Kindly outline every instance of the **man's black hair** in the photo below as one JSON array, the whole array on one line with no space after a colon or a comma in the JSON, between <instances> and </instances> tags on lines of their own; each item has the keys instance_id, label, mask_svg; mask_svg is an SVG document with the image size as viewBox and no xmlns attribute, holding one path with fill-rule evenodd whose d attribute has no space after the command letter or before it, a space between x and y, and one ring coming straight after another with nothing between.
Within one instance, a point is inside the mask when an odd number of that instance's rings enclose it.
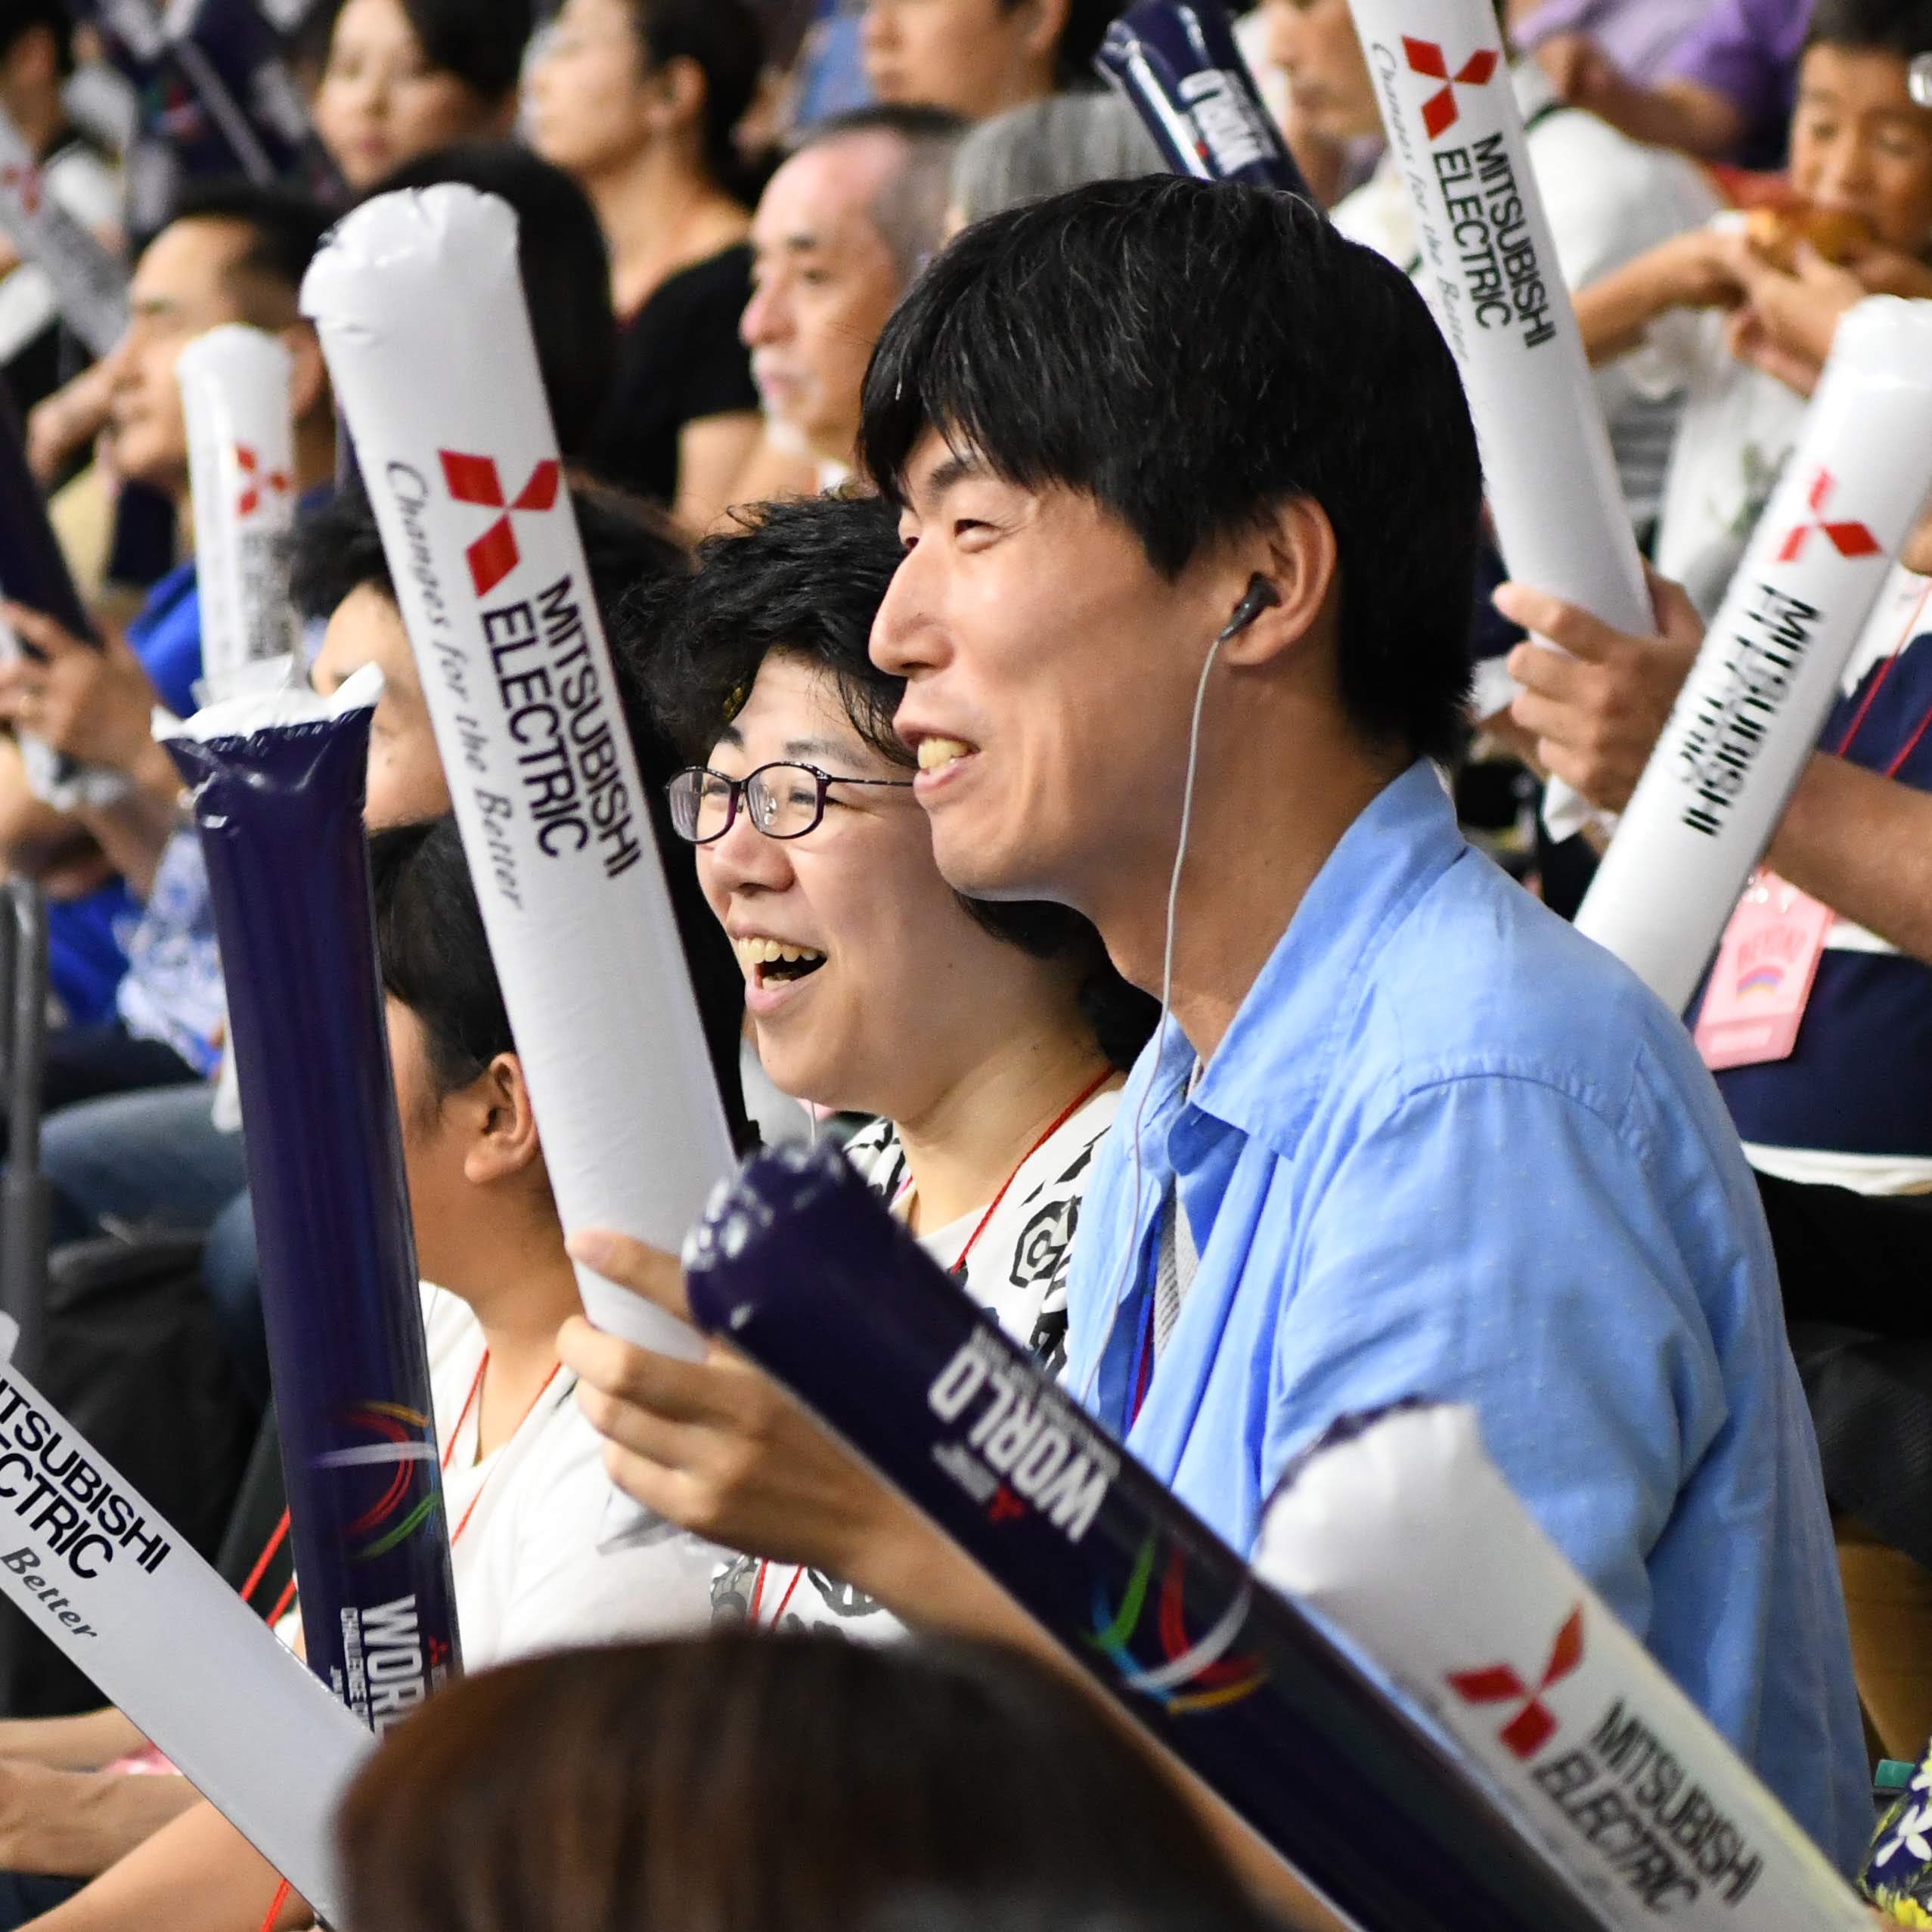
<instances>
[{"instance_id":1,"label":"man's black hair","mask_svg":"<svg viewBox=\"0 0 1932 1932\"><path fill-rule=\"evenodd\" d=\"M1123 0L1068 0L1066 22L1056 48L1055 85L1062 91L1084 91L1101 85L1092 64L1108 25L1122 8ZM1002 0L1009 12L1021 4L1021 0Z\"/></svg>"},{"instance_id":2,"label":"man's black hair","mask_svg":"<svg viewBox=\"0 0 1932 1932\"><path fill-rule=\"evenodd\" d=\"M688 763L705 763L771 654L802 660L826 675L859 737L890 763L911 770L914 756L892 727L905 682L878 668L868 652L872 623L902 554L892 513L878 498L853 495L773 501L737 513L737 528L699 544L690 575L664 579L642 593L626 637L650 642L640 678L666 734ZM961 903L990 933L1040 958L1071 957L1087 962L1081 1002L1102 1049L1118 1066L1127 1067L1152 1033L1158 1006L1115 972L1091 924L1068 908L1036 902L982 902L961 895Z\"/></svg>"},{"instance_id":3,"label":"man's black hair","mask_svg":"<svg viewBox=\"0 0 1932 1932\"><path fill-rule=\"evenodd\" d=\"M701 148L706 167L714 181L748 204L755 198L755 177L738 150L736 130L754 101L764 61L764 34L761 17L746 0L628 0L643 57L650 67L658 67L681 57L693 62L705 82Z\"/></svg>"},{"instance_id":4,"label":"man's black hair","mask_svg":"<svg viewBox=\"0 0 1932 1932\"><path fill-rule=\"evenodd\" d=\"M54 45L57 73L64 79L73 71L73 21L67 0L8 0L0 6L0 59L5 59L30 31L42 28L51 36Z\"/></svg>"},{"instance_id":5,"label":"man's black hair","mask_svg":"<svg viewBox=\"0 0 1932 1932\"><path fill-rule=\"evenodd\" d=\"M456 821L448 817L375 830L368 837L377 962L383 990L414 1013L423 1028L430 1074L437 1098L458 1091L478 1079L498 1055L515 1052L515 1044Z\"/></svg>"},{"instance_id":6,"label":"man's black hair","mask_svg":"<svg viewBox=\"0 0 1932 1932\"><path fill-rule=\"evenodd\" d=\"M400 6L431 67L454 76L485 101L501 101L516 88L520 76L523 51L535 25L532 0L399 0ZM347 0L331 0L303 22L301 30L305 45L318 44L324 54L336 21Z\"/></svg>"},{"instance_id":7,"label":"man's black hair","mask_svg":"<svg viewBox=\"0 0 1932 1932\"><path fill-rule=\"evenodd\" d=\"M698 885L692 848L674 833L664 789L669 777L682 763L652 716L637 678L643 653L640 641L627 634L640 588L685 567L684 551L664 521L647 507L612 493L577 486L570 500L585 547L592 594L603 616L614 659L617 702L637 758L643 787L711 1055L735 1141L743 1146L749 1138L738 1067L743 1019L743 979L727 938L712 916ZM292 593L305 618L324 622L352 591L367 587L395 603L393 581L371 508L359 482L343 488L328 505L297 526L291 562Z\"/></svg>"},{"instance_id":8,"label":"man's black hair","mask_svg":"<svg viewBox=\"0 0 1932 1932\"><path fill-rule=\"evenodd\" d=\"M1481 482L1473 427L1454 361L1422 299L1399 269L1341 234L1300 199L1258 189L1161 176L1099 182L979 222L957 237L908 291L883 330L865 379L860 451L864 465L894 502L902 500L911 452L929 426L1022 488L1064 487L1086 495L1134 532L1153 567L1171 579L1210 546L1246 535L1294 498L1319 503L1335 530L1341 568L1338 686L1347 713L1364 736L1438 758L1453 755L1463 740Z\"/></svg>"},{"instance_id":9,"label":"man's black hair","mask_svg":"<svg viewBox=\"0 0 1932 1932\"><path fill-rule=\"evenodd\" d=\"M197 220L229 223L248 231L250 240L228 267L232 280L266 281L293 299L332 218L318 201L292 188L237 178L189 182L173 203L169 225Z\"/></svg>"},{"instance_id":10,"label":"man's black hair","mask_svg":"<svg viewBox=\"0 0 1932 1932\"><path fill-rule=\"evenodd\" d=\"M1921 54L1932 54L1932 4L1927 0L1816 0L1806 28L1805 46L1831 45L1855 51L1891 53L1908 60Z\"/></svg>"},{"instance_id":11,"label":"man's black hair","mask_svg":"<svg viewBox=\"0 0 1932 1932\"><path fill-rule=\"evenodd\" d=\"M566 457L581 457L593 438L614 367L617 329L611 299L609 262L601 228L588 200L572 178L513 141L461 143L420 156L399 166L369 191L369 196L447 183L463 184L507 201L518 217L519 273L530 314L541 371L561 448Z\"/></svg>"}]
</instances>

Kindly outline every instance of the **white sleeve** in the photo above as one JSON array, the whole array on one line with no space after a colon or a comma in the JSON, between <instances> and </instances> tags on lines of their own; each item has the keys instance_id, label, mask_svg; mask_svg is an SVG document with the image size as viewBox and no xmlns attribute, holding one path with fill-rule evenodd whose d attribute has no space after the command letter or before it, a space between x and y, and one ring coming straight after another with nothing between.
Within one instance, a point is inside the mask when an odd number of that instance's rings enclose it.
<instances>
[{"instance_id":1,"label":"white sleeve","mask_svg":"<svg viewBox=\"0 0 1932 1932\"><path fill-rule=\"evenodd\" d=\"M45 172L48 190L69 215L91 232L120 225L123 209L123 188L119 173L85 147L73 147L55 160Z\"/></svg>"}]
</instances>

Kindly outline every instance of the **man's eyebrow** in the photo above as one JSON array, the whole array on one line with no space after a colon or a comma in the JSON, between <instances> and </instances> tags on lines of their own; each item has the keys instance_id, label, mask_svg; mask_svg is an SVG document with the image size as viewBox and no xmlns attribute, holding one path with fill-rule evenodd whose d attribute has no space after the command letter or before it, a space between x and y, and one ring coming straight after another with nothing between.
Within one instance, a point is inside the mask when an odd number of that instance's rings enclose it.
<instances>
[{"instance_id":1,"label":"man's eyebrow","mask_svg":"<svg viewBox=\"0 0 1932 1932\"><path fill-rule=\"evenodd\" d=\"M916 494L929 500L937 500L961 482L986 478L994 473L984 457L970 451L952 453L934 467L917 486Z\"/></svg>"}]
</instances>

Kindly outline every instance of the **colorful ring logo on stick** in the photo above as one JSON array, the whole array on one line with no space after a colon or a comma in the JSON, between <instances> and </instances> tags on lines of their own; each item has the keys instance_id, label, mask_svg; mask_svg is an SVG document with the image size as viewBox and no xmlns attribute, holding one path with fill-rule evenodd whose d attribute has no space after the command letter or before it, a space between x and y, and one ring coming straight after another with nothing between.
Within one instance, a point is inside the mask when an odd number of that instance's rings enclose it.
<instances>
[{"instance_id":1,"label":"colorful ring logo on stick","mask_svg":"<svg viewBox=\"0 0 1932 1932\"><path fill-rule=\"evenodd\" d=\"M1250 1597L1245 1587L1217 1623L1198 1641L1190 1641L1184 1621L1185 1556L1177 1547L1171 1552L1160 1587L1156 1616L1157 1633L1165 1662L1144 1667L1133 1654L1130 1644L1143 1614L1158 1558L1158 1534L1143 1543L1118 1609L1109 1606L1103 1585L1095 1586L1093 1632L1085 1641L1111 1659L1120 1671L1123 1689L1142 1693L1177 1715L1232 1704L1251 1694L1267 1679L1266 1667L1257 1656L1228 1657L1246 1620Z\"/></svg>"},{"instance_id":2,"label":"colorful ring logo on stick","mask_svg":"<svg viewBox=\"0 0 1932 1932\"><path fill-rule=\"evenodd\" d=\"M388 1486L376 1502L345 1527L349 1540L367 1538L349 1552L352 1561L367 1562L387 1553L414 1534L438 1512L441 1502L440 1486L434 1485L405 1513L414 1464L435 1462L436 1456L428 1416L400 1405L379 1400L353 1404L345 1414L347 1427L367 1431L380 1440L326 1453L315 1459L314 1467L324 1468L393 1466Z\"/></svg>"}]
</instances>

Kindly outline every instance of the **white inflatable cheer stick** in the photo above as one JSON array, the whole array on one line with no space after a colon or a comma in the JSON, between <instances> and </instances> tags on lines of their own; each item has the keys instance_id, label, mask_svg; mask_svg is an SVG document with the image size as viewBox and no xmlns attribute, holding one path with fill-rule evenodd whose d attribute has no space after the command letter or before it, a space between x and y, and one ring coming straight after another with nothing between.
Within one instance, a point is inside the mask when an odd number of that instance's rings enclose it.
<instances>
[{"instance_id":1,"label":"white inflatable cheer stick","mask_svg":"<svg viewBox=\"0 0 1932 1932\"><path fill-rule=\"evenodd\" d=\"M713 1185L733 1168L733 1152L562 471L518 274L516 216L503 202L463 186L380 196L347 216L309 271L302 305L316 323L377 519L409 631L566 1232L607 1226L675 1253ZM688 1328L579 1267L578 1278L591 1320L634 1341L693 1358L702 1346Z\"/></svg>"},{"instance_id":2,"label":"white inflatable cheer stick","mask_svg":"<svg viewBox=\"0 0 1932 1932\"><path fill-rule=\"evenodd\" d=\"M203 702L222 702L259 681L271 681L288 671L297 647L298 629L290 600L287 541L294 523L296 492L290 386L292 360L288 348L273 334L251 327L227 324L199 337L183 349L176 366L188 436L202 637Z\"/></svg>"},{"instance_id":3,"label":"white inflatable cheer stick","mask_svg":"<svg viewBox=\"0 0 1932 1932\"><path fill-rule=\"evenodd\" d=\"M1625 961L1667 1003L1680 1011L1690 1000L1748 876L1769 842L1837 693L1840 674L1932 483L1932 304L1878 296L1863 301L1844 316L1799 439L1576 919L1577 926Z\"/></svg>"},{"instance_id":4,"label":"white inflatable cheer stick","mask_svg":"<svg viewBox=\"0 0 1932 1932\"><path fill-rule=\"evenodd\" d=\"M120 1709L324 1918L339 1912L331 1829L335 1807L374 1739L282 1644L231 1588L7 1361L0 1363L0 1591ZM11 1352L11 1322L0 1336L0 1358Z\"/></svg>"},{"instance_id":5,"label":"white inflatable cheer stick","mask_svg":"<svg viewBox=\"0 0 1932 1932\"><path fill-rule=\"evenodd\" d=\"M1345 1641L1453 1741L1496 1798L1546 1850L1608 1923L1633 1932L1664 1924L1702 1932L1733 1927L1760 1932L1858 1932L1870 1916L1802 1830L1544 1535L1484 1452L1474 1410L1459 1406L1410 1405L1339 1425L1289 1472L1265 1518L1255 1559L1258 1574Z\"/></svg>"},{"instance_id":6,"label":"white inflatable cheer stick","mask_svg":"<svg viewBox=\"0 0 1932 1932\"><path fill-rule=\"evenodd\" d=\"M1391 148L1412 205L1424 258L1420 282L1461 369L1481 448L1487 497L1502 556L1512 577L1562 597L1620 631L1648 631L1653 622L1647 586L1572 305L1536 181L1492 0L1349 0L1372 72ZM1546 798L1546 820L1558 836L1580 830L1590 811L1568 786L1553 780Z\"/></svg>"}]
</instances>

